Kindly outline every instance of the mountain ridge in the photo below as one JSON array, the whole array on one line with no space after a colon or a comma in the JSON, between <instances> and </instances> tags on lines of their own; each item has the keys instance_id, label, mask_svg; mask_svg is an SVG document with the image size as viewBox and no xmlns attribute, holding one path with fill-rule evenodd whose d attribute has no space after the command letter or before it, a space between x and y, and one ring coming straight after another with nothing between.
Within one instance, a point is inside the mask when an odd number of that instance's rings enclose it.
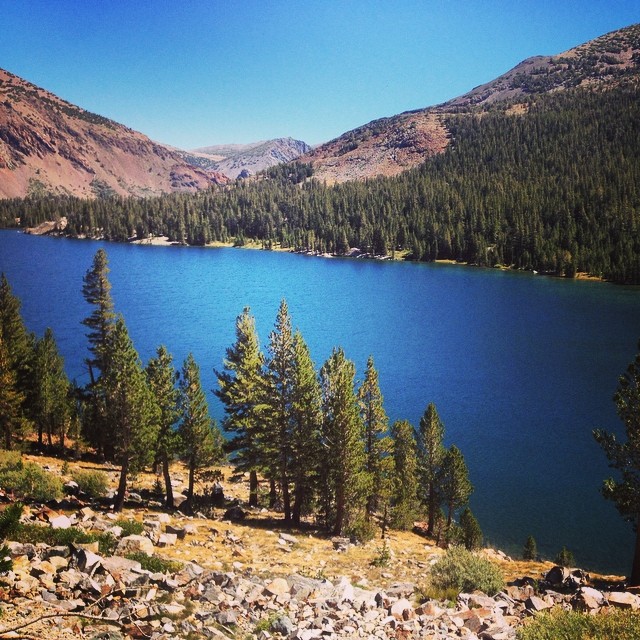
<instances>
[{"instance_id":1,"label":"mountain ridge","mask_svg":"<svg viewBox=\"0 0 640 640\"><path fill-rule=\"evenodd\" d=\"M106 194L144 196L176 191L195 191L216 184L225 184L229 180L220 173L205 171L187 164L178 154L161 144L152 141L146 136L112 120L85 110L5 70L0 69L0 198L50 194L95 197Z\"/></svg>"},{"instance_id":2,"label":"mountain ridge","mask_svg":"<svg viewBox=\"0 0 640 640\"><path fill-rule=\"evenodd\" d=\"M299 160L311 163L317 178L332 183L396 175L421 164L429 158L442 152L448 145L451 137L442 117L464 109L485 108L495 105L511 103L523 104L534 95L583 86L606 86L638 78L640 64L640 24L635 24L598 37L559 54L550 56L535 56L525 59L496 79L478 86L466 93L443 103L371 121L318 146Z\"/></svg>"}]
</instances>

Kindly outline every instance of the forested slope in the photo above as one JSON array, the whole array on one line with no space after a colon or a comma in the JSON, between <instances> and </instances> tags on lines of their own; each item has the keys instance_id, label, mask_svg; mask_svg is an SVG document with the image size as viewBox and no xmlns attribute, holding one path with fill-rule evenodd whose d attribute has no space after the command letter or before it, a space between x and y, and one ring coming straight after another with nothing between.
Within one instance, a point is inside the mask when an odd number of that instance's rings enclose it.
<instances>
[{"instance_id":1,"label":"forested slope","mask_svg":"<svg viewBox=\"0 0 640 640\"><path fill-rule=\"evenodd\" d=\"M350 246L379 255L405 248L417 260L451 259L486 265L502 264L571 276L579 271L626 283L640 283L640 97L636 81L632 80L610 89L582 88L533 97L517 104L462 109L445 117L452 141L446 151L400 176L328 186L313 179L309 165L296 164L275 168L256 181L246 181L193 194L173 194L151 199L117 198L86 200L67 197L3 201L0 205L0 222L7 227L18 217L24 227L61 216L69 217L68 232L124 240L134 235L165 234L174 240L195 245L217 240L252 238L297 249L343 254Z\"/></svg>"}]
</instances>

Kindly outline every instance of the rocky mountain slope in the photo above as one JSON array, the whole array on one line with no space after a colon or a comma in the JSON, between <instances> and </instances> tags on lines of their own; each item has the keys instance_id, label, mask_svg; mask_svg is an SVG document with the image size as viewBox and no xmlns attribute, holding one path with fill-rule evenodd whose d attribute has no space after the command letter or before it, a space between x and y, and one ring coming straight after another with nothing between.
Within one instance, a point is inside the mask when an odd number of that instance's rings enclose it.
<instances>
[{"instance_id":1,"label":"rocky mountain slope","mask_svg":"<svg viewBox=\"0 0 640 640\"><path fill-rule=\"evenodd\" d=\"M191 164L202 168L221 172L231 178L246 177L273 166L295 160L302 155L311 151L311 147L304 142L288 137L246 144L213 145L192 150L179 152L184 159Z\"/></svg>"},{"instance_id":2,"label":"rocky mountain slope","mask_svg":"<svg viewBox=\"0 0 640 640\"><path fill-rule=\"evenodd\" d=\"M445 122L447 116L462 109L481 108L502 104L509 104L515 113L521 113L526 100L534 95L584 86L615 86L624 82L637 82L640 68L640 24L610 33L558 55L533 57L524 61L500 77L444 104L377 120L360 127L318 147L299 159L313 164L315 177L330 183L369 178L381 175L392 176L418 165L446 148L450 139Z\"/></svg>"},{"instance_id":3,"label":"rocky mountain slope","mask_svg":"<svg viewBox=\"0 0 640 640\"><path fill-rule=\"evenodd\" d=\"M175 191L194 191L215 183L227 182L226 176L190 166L177 153L118 123L80 108L0 68L0 197L21 197L32 194L52 193L91 197L107 194L146 196Z\"/></svg>"}]
</instances>

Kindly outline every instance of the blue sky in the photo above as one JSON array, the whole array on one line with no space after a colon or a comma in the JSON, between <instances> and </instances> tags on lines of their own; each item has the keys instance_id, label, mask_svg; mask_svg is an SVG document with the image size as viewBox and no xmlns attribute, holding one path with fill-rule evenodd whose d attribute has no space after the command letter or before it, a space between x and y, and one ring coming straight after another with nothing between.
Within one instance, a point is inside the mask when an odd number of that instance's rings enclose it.
<instances>
[{"instance_id":1,"label":"blue sky","mask_svg":"<svg viewBox=\"0 0 640 640\"><path fill-rule=\"evenodd\" d=\"M314 145L377 118L443 102L492 79L529 56L556 54L609 31L640 22L640 0L388 0L317 1L313 0L0 0L0 66L89 110L114 119L161 142L188 149L212 144L243 143L290 135Z\"/></svg>"}]
</instances>

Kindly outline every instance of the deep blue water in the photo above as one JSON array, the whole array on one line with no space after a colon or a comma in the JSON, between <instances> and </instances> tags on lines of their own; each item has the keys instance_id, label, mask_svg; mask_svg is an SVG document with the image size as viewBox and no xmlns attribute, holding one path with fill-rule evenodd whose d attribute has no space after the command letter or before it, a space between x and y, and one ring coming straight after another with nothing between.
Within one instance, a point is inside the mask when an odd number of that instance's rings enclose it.
<instances>
[{"instance_id":1,"label":"deep blue water","mask_svg":"<svg viewBox=\"0 0 640 640\"><path fill-rule=\"evenodd\" d=\"M406 418L417 424L428 402L435 402L445 426L447 443L456 443L465 455L475 489L471 504L489 542L518 555L528 534L535 536L541 553L551 558L566 544L582 567L625 573L631 567L632 529L599 494L600 481L609 474L605 459L590 435L593 427L620 430L612 398L618 378L635 355L640 334L640 289L589 282L558 280L535 275L450 266L315 258L297 255L234 249L162 248L33 237L0 230L0 266L23 303L23 315L29 328L40 336L48 325L54 330L70 376L85 383L86 342L81 321L90 311L81 295L82 279L100 245L109 255L113 298L144 362L164 343L179 366L190 350L196 355L206 388L215 386L213 368L221 369L225 351L234 341L234 321L245 305L252 307L262 344L266 344L281 298L286 297L294 324L300 328L319 367L337 345L342 345L362 376L368 354L373 354L390 419ZM211 415L221 419L223 410L210 394Z\"/></svg>"}]
</instances>

